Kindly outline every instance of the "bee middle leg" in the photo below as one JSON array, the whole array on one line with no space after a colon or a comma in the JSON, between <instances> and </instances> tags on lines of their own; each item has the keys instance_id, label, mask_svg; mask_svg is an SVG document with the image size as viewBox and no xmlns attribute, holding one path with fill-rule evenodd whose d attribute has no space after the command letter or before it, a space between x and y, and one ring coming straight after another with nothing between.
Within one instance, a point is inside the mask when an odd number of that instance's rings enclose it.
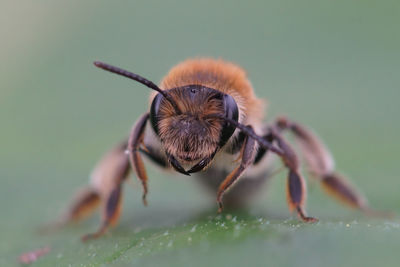
<instances>
[{"instance_id":1,"label":"bee middle leg","mask_svg":"<svg viewBox=\"0 0 400 267\"><path fill-rule=\"evenodd\" d=\"M90 239L94 239L99 237L103 235L109 227L115 225L118 221L121 213L122 207L122 186L121 182L117 182L113 189L106 195L102 204L102 221L100 227L96 232L85 235L82 237L82 241L86 241Z\"/></svg>"},{"instance_id":2,"label":"bee middle leg","mask_svg":"<svg viewBox=\"0 0 400 267\"><path fill-rule=\"evenodd\" d=\"M91 234L86 235L81 239L85 240L96 238L104 234L107 229L117 223L121 213L122 193L122 185L128 176L132 165L143 187L143 200L146 204L145 199L147 192L147 176L140 153L144 153L152 160L162 166L166 167L166 161L149 147L145 147L143 144L144 131L146 123L148 119L148 114L144 114L137 122L134 126L128 142L124 141L105 155L92 172L90 185L81 190L74 199L70 207L66 212L58 225L62 225L82 219L92 213L99 204L101 205L102 213L101 225L97 231ZM129 152L129 158L126 154L127 148Z\"/></svg>"},{"instance_id":3,"label":"bee middle leg","mask_svg":"<svg viewBox=\"0 0 400 267\"><path fill-rule=\"evenodd\" d=\"M107 230L109 226L116 224L120 216L121 211L122 185L123 181L128 177L130 170L130 166L128 158L125 151L128 142L123 142L108 152L94 169L91 175L91 179L89 185L79 190L61 219L56 225L61 226L81 220L90 215L100 204L102 216L100 228L95 232L82 237L83 241L101 236Z\"/></svg>"},{"instance_id":4,"label":"bee middle leg","mask_svg":"<svg viewBox=\"0 0 400 267\"><path fill-rule=\"evenodd\" d=\"M318 221L316 218L307 216L305 210L306 186L303 178L300 172L298 157L293 149L276 130L270 127L268 135L277 143L278 147L282 150L282 154L279 155L288 170L287 189L287 200L290 212L291 211L295 210L301 219L306 222L314 222Z\"/></svg>"},{"instance_id":5,"label":"bee middle leg","mask_svg":"<svg viewBox=\"0 0 400 267\"><path fill-rule=\"evenodd\" d=\"M306 216L304 205L306 193L306 189L304 181L300 173L298 158L294 151L274 127L268 128L268 132L264 137L265 141L259 140L258 141L262 147L254 158L254 144L256 138L254 132L250 126L241 126L243 132L245 132L247 136L243 145L240 158L242 159L240 166L235 169L222 183L218 191L217 200L220 206L219 212L222 210L222 195L240 176L246 167L252 163L255 163L263 158L268 149L269 149L280 157L288 170L287 189L287 198L290 210L295 210L301 219L306 222L314 222L318 220L314 218ZM277 144L278 148L271 145L273 141Z\"/></svg>"},{"instance_id":6,"label":"bee middle leg","mask_svg":"<svg viewBox=\"0 0 400 267\"><path fill-rule=\"evenodd\" d=\"M101 193L103 201L102 222L100 228L94 233L86 235L81 239L86 240L96 238L104 234L109 227L117 223L121 213L122 183L128 176L131 165L142 184L143 190L142 201L147 206L146 197L148 191L147 182L147 174L140 153L140 147L143 143L144 133L145 127L149 117L149 113L144 113L138 120L133 127L127 145L126 143L116 150L114 155L112 154L102 162L97 170L95 170L92 181L95 185L97 184L98 189ZM129 153L129 157L125 155L126 148Z\"/></svg>"},{"instance_id":7,"label":"bee middle leg","mask_svg":"<svg viewBox=\"0 0 400 267\"><path fill-rule=\"evenodd\" d=\"M317 178L321 183L324 189L334 197L351 207L358 209L367 213L379 215L380 212L373 211L368 207L367 200L351 186L345 177L335 172L334 167L334 160L330 152L318 137L305 127L297 123L284 118L279 118L275 123L276 128L280 131L287 130L294 134L295 139L298 143L309 171L313 177Z\"/></svg>"}]
</instances>

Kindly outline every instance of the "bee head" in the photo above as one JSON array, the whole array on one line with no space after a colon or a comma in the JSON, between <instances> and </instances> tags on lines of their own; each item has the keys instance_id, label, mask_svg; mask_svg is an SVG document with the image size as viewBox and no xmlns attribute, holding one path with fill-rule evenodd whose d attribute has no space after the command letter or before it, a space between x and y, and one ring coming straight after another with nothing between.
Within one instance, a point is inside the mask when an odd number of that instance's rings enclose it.
<instances>
[{"instance_id":1,"label":"bee head","mask_svg":"<svg viewBox=\"0 0 400 267\"><path fill-rule=\"evenodd\" d=\"M209 116L215 114L222 116L227 116L234 120L238 121L238 108L234 99L230 96L214 89L198 85L189 85L187 86L166 90L176 104L178 111L163 95L159 94L154 98L151 106L150 119L154 130L159 137L172 165L174 160L185 165L193 165L189 172L194 172L202 169L211 162L216 152L223 147L235 131L235 126L219 119L214 117ZM203 166L200 169L199 164Z\"/></svg>"},{"instance_id":2,"label":"bee head","mask_svg":"<svg viewBox=\"0 0 400 267\"><path fill-rule=\"evenodd\" d=\"M239 124L238 121L239 109L233 97L214 89L199 85L191 85L165 90L160 89L157 85L141 76L123 69L96 60L93 65L105 70L128 78L136 81L158 92L152 103L150 113L150 119L154 130L159 137L171 164L176 170L184 174L188 174L202 170L210 163L219 149L223 147L232 135ZM187 165L193 165L187 172L180 164L180 162Z\"/></svg>"}]
</instances>

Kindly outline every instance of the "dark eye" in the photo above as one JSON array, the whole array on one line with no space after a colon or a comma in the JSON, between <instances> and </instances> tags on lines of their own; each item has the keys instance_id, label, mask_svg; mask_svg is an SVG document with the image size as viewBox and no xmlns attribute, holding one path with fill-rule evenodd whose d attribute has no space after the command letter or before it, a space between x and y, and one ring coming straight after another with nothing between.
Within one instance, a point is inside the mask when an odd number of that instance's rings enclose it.
<instances>
[{"instance_id":1,"label":"dark eye","mask_svg":"<svg viewBox=\"0 0 400 267\"><path fill-rule=\"evenodd\" d=\"M232 96L225 94L223 98L225 117L233 120L238 121L239 112L238 107L235 100L234 100ZM227 122L225 122L223 126L223 128L220 139L219 144L220 147L224 146L229 139L233 134L236 128L235 126Z\"/></svg>"},{"instance_id":2,"label":"dark eye","mask_svg":"<svg viewBox=\"0 0 400 267\"><path fill-rule=\"evenodd\" d=\"M158 115L161 101L162 101L163 97L161 94L157 94L153 101L151 105L150 112L150 121L153 128L156 134L159 135L158 123L159 119Z\"/></svg>"}]
</instances>

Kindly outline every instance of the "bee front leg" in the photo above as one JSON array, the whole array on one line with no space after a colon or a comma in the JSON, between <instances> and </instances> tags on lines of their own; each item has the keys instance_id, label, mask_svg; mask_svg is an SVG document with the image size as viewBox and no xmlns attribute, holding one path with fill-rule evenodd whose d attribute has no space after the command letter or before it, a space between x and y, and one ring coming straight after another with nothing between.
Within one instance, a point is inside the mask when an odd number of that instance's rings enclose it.
<instances>
[{"instance_id":1,"label":"bee front leg","mask_svg":"<svg viewBox=\"0 0 400 267\"><path fill-rule=\"evenodd\" d=\"M140 117L133 127L131 134L129 138L128 145L129 159L134 170L138 178L142 182L143 193L142 197L143 203L146 207L147 203L146 197L148 192L147 179L148 181L146 170L144 166L142 158L140 154L141 148L139 147L143 144L144 132L146 124L149 118L149 113L146 113Z\"/></svg>"},{"instance_id":2,"label":"bee front leg","mask_svg":"<svg viewBox=\"0 0 400 267\"><path fill-rule=\"evenodd\" d=\"M253 162L255 154L255 145L256 143L254 139L246 135L240 154L239 159L241 159L240 165L233 170L224 180L220 185L217 194L217 202L219 207L218 212L222 212L223 208L222 198L226 191L230 189L234 184L241 176L249 165ZM250 128L252 126L247 126Z\"/></svg>"}]
</instances>

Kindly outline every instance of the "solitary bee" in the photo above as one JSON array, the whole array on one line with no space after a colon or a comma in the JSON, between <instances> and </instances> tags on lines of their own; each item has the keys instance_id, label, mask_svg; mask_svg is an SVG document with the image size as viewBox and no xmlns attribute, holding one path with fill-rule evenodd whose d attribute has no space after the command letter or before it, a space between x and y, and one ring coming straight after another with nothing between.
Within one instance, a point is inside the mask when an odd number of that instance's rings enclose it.
<instances>
[{"instance_id":1,"label":"solitary bee","mask_svg":"<svg viewBox=\"0 0 400 267\"><path fill-rule=\"evenodd\" d=\"M129 137L104 156L92 173L90 184L78 193L63 218L64 223L78 220L88 215L100 204L102 209L102 219L100 228L96 232L83 236L84 240L101 236L109 227L117 223L121 212L121 187L132 169L141 182L143 190L143 201L145 205L148 191L146 171L142 159L143 154L156 164L166 169L171 168L184 175L199 173L199 180L215 191L219 213L223 210L224 205L236 206L244 203L271 174L272 158L276 156L281 159L288 172L286 193L289 209L296 212L303 222L317 222L316 218L307 216L305 209L306 186L300 171L297 153L281 134L287 131L294 135L310 173L319 180L324 188L334 196L351 206L365 212L370 211L365 198L355 191L343 177L334 171L334 161L329 151L313 133L303 126L286 118L280 118L268 124L263 123L264 102L256 97L253 89L243 69L236 65L222 60L206 59L191 59L178 64L163 78L159 86L141 76L101 62L94 62L95 66L105 70L134 80L154 90L150 97L150 109L137 120L133 127Z\"/></svg>"}]
</instances>

